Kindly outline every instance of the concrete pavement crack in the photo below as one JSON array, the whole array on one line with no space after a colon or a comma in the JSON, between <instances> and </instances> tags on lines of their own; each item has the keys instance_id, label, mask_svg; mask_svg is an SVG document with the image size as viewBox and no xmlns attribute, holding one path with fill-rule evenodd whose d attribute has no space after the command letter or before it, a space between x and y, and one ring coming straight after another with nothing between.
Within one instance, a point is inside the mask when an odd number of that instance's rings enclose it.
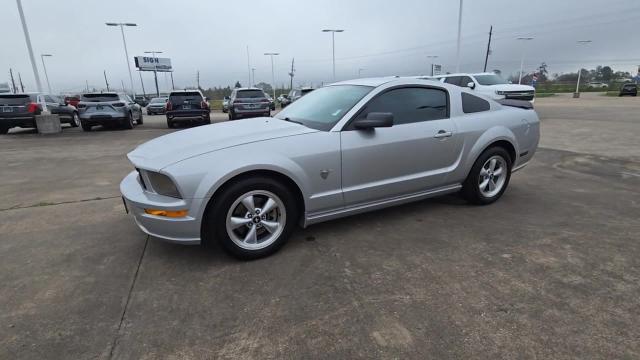
<instances>
[{"instance_id":1,"label":"concrete pavement crack","mask_svg":"<svg viewBox=\"0 0 640 360\"><path fill-rule=\"evenodd\" d=\"M58 202L43 202L35 204L22 206L23 205L18 205L7 208L0 209L0 211L7 211L21 209L50 206L78 203L93 201L105 200L118 198L121 196L111 196L107 197L99 197L87 199L75 200L66 201Z\"/></svg>"},{"instance_id":2,"label":"concrete pavement crack","mask_svg":"<svg viewBox=\"0 0 640 360\"><path fill-rule=\"evenodd\" d=\"M144 246L139 259L127 296L126 302L121 315L117 331L113 340L109 353L109 359L113 358L115 350L121 335L121 332L124 321L129 305L136 282L138 278L139 271L145 254L149 239L148 235L145 240Z\"/></svg>"}]
</instances>

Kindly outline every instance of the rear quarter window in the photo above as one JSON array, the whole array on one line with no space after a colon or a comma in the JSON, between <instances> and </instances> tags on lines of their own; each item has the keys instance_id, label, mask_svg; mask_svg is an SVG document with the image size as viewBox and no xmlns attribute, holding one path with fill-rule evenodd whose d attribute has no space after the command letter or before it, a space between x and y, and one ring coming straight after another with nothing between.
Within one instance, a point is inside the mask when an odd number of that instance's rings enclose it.
<instances>
[{"instance_id":1,"label":"rear quarter window","mask_svg":"<svg viewBox=\"0 0 640 360\"><path fill-rule=\"evenodd\" d=\"M464 113L474 113L486 111L490 110L490 103L487 101L477 96L465 93L462 93L462 108Z\"/></svg>"}]
</instances>

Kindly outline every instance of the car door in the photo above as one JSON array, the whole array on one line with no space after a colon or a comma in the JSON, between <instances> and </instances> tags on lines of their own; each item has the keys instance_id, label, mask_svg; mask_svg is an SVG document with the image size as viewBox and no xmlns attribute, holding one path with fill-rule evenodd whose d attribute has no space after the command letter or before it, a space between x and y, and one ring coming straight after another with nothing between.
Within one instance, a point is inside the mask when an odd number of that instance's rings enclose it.
<instances>
[{"instance_id":1,"label":"car door","mask_svg":"<svg viewBox=\"0 0 640 360\"><path fill-rule=\"evenodd\" d=\"M369 130L357 130L347 125L341 133L342 169L342 184L345 207L425 191L446 185L447 175L456 167L461 150L461 137L456 134L456 127L449 115L449 96L445 88L412 86L394 88L377 95L356 115L355 119L366 117L369 112L391 112L394 116L394 123L392 127Z\"/></svg>"}]
</instances>

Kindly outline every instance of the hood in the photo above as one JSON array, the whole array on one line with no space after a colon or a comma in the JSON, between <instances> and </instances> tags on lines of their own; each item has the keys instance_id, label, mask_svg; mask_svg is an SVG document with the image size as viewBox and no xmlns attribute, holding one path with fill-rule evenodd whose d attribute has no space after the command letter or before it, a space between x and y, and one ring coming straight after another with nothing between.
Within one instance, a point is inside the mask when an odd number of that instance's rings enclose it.
<instances>
[{"instance_id":1,"label":"hood","mask_svg":"<svg viewBox=\"0 0 640 360\"><path fill-rule=\"evenodd\" d=\"M510 84L496 84L498 85L493 85L483 86L486 88L493 89L491 90L508 91L533 91L536 89L533 87L528 85Z\"/></svg>"},{"instance_id":2,"label":"hood","mask_svg":"<svg viewBox=\"0 0 640 360\"><path fill-rule=\"evenodd\" d=\"M226 148L260 141L309 133L319 131L301 125L273 118L255 118L249 119L232 121L196 127L190 129L174 132L154 139L142 144L127 155L130 161L137 167L153 170L158 170L175 163L199 155Z\"/></svg>"}]
</instances>

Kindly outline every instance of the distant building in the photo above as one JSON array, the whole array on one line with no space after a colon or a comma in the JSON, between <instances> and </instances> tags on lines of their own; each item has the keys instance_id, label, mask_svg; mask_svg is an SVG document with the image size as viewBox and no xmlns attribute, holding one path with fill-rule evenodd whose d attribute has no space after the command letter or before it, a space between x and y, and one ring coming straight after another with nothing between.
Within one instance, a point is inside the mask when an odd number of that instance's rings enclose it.
<instances>
[{"instance_id":1,"label":"distant building","mask_svg":"<svg viewBox=\"0 0 640 360\"><path fill-rule=\"evenodd\" d=\"M11 92L11 88L10 88L8 83L0 83L0 93L7 93Z\"/></svg>"}]
</instances>

